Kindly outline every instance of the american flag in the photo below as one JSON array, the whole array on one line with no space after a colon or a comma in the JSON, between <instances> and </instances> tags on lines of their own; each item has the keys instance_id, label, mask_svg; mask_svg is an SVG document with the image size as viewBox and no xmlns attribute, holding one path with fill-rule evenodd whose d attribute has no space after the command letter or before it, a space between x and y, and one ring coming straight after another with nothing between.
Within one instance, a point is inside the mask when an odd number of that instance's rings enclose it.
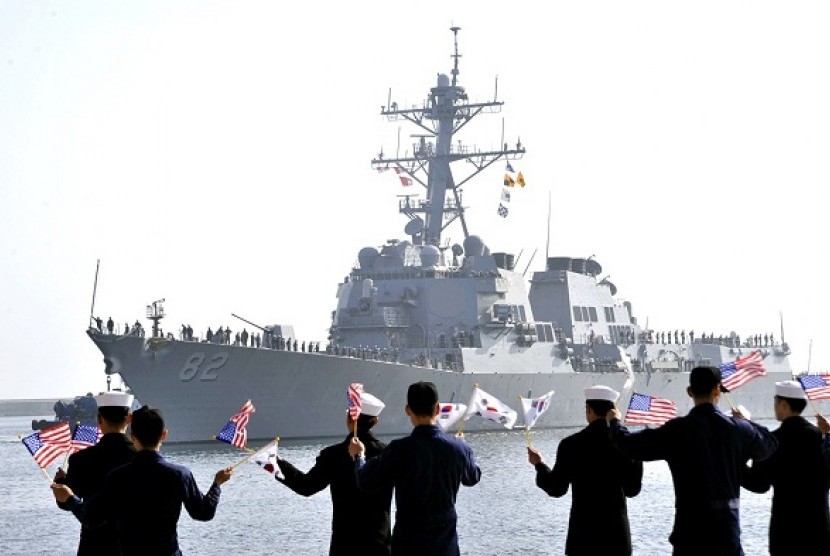
<instances>
[{"instance_id":1,"label":"american flag","mask_svg":"<svg viewBox=\"0 0 830 556\"><path fill-rule=\"evenodd\" d=\"M357 419L361 412L362 404L361 395L365 389L362 383L352 383L349 387L347 391L348 412L352 419Z\"/></svg>"},{"instance_id":2,"label":"american flag","mask_svg":"<svg viewBox=\"0 0 830 556\"><path fill-rule=\"evenodd\" d=\"M625 418L625 424L639 425L648 424L661 425L668 420L677 416L677 409L676 405L673 401L666 399L638 393L633 393Z\"/></svg>"},{"instance_id":3,"label":"american flag","mask_svg":"<svg viewBox=\"0 0 830 556\"><path fill-rule=\"evenodd\" d=\"M70 452L74 453L88 447L95 445L103 435L98 427L93 425L78 424L75 429L72 436L71 443Z\"/></svg>"},{"instance_id":4,"label":"american flag","mask_svg":"<svg viewBox=\"0 0 830 556\"><path fill-rule=\"evenodd\" d=\"M68 423L62 422L61 424L36 432L23 438L22 441L39 466L43 468L47 467L59 457L70 450L71 440L71 435Z\"/></svg>"},{"instance_id":5,"label":"american flag","mask_svg":"<svg viewBox=\"0 0 830 556\"><path fill-rule=\"evenodd\" d=\"M767 373L763 363L763 357L759 351L756 351L743 358L739 358L732 362L720 365L720 369L722 380L722 385L729 390L734 390L746 383L761 376L765 376Z\"/></svg>"},{"instance_id":6,"label":"american flag","mask_svg":"<svg viewBox=\"0 0 830 556\"><path fill-rule=\"evenodd\" d=\"M797 378L803 388L808 399L811 400L830 399L830 375L826 374L819 375L802 375Z\"/></svg>"},{"instance_id":7,"label":"american flag","mask_svg":"<svg viewBox=\"0 0 830 556\"><path fill-rule=\"evenodd\" d=\"M255 412L255 408L249 398L243 405L239 412L232 416L217 436L216 439L233 445L240 448L245 448L247 443L247 432L246 427L249 421L250 414Z\"/></svg>"}]
</instances>

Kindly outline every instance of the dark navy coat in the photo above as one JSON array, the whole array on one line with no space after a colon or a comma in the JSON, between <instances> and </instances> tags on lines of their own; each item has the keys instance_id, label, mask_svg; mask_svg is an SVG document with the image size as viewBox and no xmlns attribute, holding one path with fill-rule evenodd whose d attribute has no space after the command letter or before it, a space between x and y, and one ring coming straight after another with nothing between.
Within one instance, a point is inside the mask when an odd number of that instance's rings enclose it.
<instances>
[{"instance_id":1,"label":"dark navy coat","mask_svg":"<svg viewBox=\"0 0 830 556\"><path fill-rule=\"evenodd\" d=\"M214 517L221 493L219 485L213 483L206 495L202 495L190 470L183 466L167 462L160 453L152 450L138 451L132 462L115 469L108 475L101 495L82 502L74 496L67 501L71 510L85 525L93 526L109 519L115 523L122 556L157 556L180 555L177 533L177 525L183 504L191 518L202 521L209 521Z\"/></svg>"},{"instance_id":2,"label":"dark navy coat","mask_svg":"<svg viewBox=\"0 0 830 556\"><path fill-rule=\"evenodd\" d=\"M66 478L56 481L68 485L79 498L87 499L100 493L107 475L112 470L131 461L135 454L132 442L126 435L119 433L108 433L103 436L97 444L71 455L68 460L69 465ZM81 527L80 540L77 555L82 556L104 556L120 554L114 524L109 522L95 528ZM57 503L63 510L70 510L66 503Z\"/></svg>"},{"instance_id":3,"label":"dark navy coat","mask_svg":"<svg viewBox=\"0 0 830 556\"><path fill-rule=\"evenodd\" d=\"M481 475L471 448L462 441L447 435L436 425L419 425L414 428L410 436L394 440L376 457L365 461L359 459L355 466L359 486L362 490L375 491L393 486L395 490L396 514L392 542L392 555L433 556L456 556L460 554L456 529L455 500L460 485L473 486L479 482Z\"/></svg>"},{"instance_id":4,"label":"dark navy coat","mask_svg":"<svg viewBox=\"0 0 830 556\"><path fill-rule=\"evenodd\" d=\"M641 490L643 470L642 463L626 457L612 445L608 435L608 426L605 419L597 419L580 431L563 439L558 446L556 460L552 470L543 463L537 465L536 485L551 496L560 497L566 494L571 484L573 489L569 525L564 553L572 556L581 555L627 556L632 553L631 540L626 498L636 496Z\"/></svg>"},{"instance_id":5,"label":"dark navy coat","mask_svg":"<svg viewBox=\"0 0 830 556\"><path fill-rule=\"evenodd\" d=\"M770 487L774 488L769 533L769 551L772 556L830 556L830 511L828 507L828 489L830 481L830 440L823 437L819 429L800 416L793 416L782 421L781 426L773 432L779 443L778 449L769 459L753 463L752 467L746 467L741 486L755 492L766 492Z\"/></svg>"},{"instance_id":6,"label":"dark navy coat","mask_svg":"<svg viewBox=\"0 0 830 556\"><path fill-rule=\"evenodd\" d=\"M357 553L363 556L389 556L391 548L390 510L392 494L391 485L376 492L363 492L358 490L354 469L354 461L347 451L352 438L351 433L343 442L327 447L320 452L314 466L306 473L301 472L289 462L281 459L278 464L286 479L278 479L295 492L305 496L310 496L326 488L330 488L333 509L332 522L332 533L329 552L330 556L349 556ZM377 456L386 446L368 431L359 431L358 438L364 443L368 459Z\"/></svg>"},{"instance_id":7,"label":"dark navy coat","mask_svg":"<svg viewBox=\"0 0 830 556\"><path fill-rule=\"evenodd\" d=\"M630 457L644 461L665 460L671 471L675 493L675 520L669 539L674 548L674 555L739 556L743 554L740 537L739 503L741 475L748 459L762 460L771 456L778 444L771 432L756 423L727 416L711 403L695 405L686 416L674 418L658 428L629 432L616 420L612 422L610 434L616 446Z\"/></svg>"}]
</instances>

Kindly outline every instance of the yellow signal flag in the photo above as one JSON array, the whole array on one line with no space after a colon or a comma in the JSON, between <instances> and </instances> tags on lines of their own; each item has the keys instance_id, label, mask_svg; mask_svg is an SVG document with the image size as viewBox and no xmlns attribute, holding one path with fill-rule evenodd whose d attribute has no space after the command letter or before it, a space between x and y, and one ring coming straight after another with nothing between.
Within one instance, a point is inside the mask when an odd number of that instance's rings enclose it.
<instances>
[{"instance_id":1,"label":"yellow signal flag","mask_svg":"<svg viewBox=\"0 0 830 556\"><path fill-rule=\"evenodd\" d=\"M504 186L507 187L514 187L515 183L512 177L507 174L505 174L504 179Z\"/></svg>"},{"instance_id":2,"label":"yellow signal flag","mask_svg":"<svg viewBox=\"0 0 830 556\"><path fill-rule=\"evenodd\" d=\"M525 187L525 180L524 180L522 172L520 171L517 176L516 181L521 187Z\"/></svg>"}]
</instances>

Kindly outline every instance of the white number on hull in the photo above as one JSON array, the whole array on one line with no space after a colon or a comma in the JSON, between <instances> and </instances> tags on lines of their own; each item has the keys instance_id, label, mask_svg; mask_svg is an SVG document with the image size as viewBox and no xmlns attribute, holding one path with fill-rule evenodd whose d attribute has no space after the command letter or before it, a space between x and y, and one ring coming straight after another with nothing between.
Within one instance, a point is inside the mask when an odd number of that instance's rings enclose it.
<instances>
[{"instance_id":1,"label":"white number on hull","mask_svg":"<svg viewBox=\"0 0 830 556\"><path fill-rule=\"evenodd\" d=\"M196 352L189 357L179 374L181 381L190 381L198 376L200 381L209 381L216 380L217 376L217 371L224 365L228 358L227 353L221 353L214 355L205 363L206 355L202 352Z\"/></svg>"}]
</instances>

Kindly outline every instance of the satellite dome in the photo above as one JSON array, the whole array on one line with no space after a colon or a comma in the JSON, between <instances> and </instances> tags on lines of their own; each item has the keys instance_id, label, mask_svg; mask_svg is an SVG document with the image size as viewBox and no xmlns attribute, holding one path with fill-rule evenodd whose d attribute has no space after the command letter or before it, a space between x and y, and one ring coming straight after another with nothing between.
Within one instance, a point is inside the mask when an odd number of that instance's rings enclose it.
<instances>
[{"instance_id":1,"label":"satellite dome","mask_svg":"<svg viewBox=\"0 0 830 556\"><path fill-rule=\"evenodd\" d=\"M449 77L445 74L438 74L437 83L438 87L448 87L450 83Z\"/></svg>"},{"instance_id":2,"label":"satellite dome","mask_svg":"<svg viewBox=\"0 0 830 556\"><path fill-rule=\"evenodd\" d=\"M463 243L464 252L469 256L480 256L484 254L485 247L483 242L479 236L475 235L471 235L466 238Z\"/></svg>"},{"instance_id":3,"label":"satellite dome","mask_svg":"<svg viewBox=\"0 0 830 556\"><path fill-rule=\"evenodd\" d=\"M364 247L359 251L358 258L359 264L361 269L369 269L373 267L377 258L379 255L378 251L372 247Z\"/></svg>"},{"instance_id":4,"label":"satellite dome","mask_svg":"<svg viewBox=\"0 0 830 556\"><path fill-rule=\"evenodd\" d=\"M437 265L440 259L440 252L438 248L432 245L425 245L421 247L420 253L421 265L423 267L433 267Z\"/></svg>"}]
</instances>

